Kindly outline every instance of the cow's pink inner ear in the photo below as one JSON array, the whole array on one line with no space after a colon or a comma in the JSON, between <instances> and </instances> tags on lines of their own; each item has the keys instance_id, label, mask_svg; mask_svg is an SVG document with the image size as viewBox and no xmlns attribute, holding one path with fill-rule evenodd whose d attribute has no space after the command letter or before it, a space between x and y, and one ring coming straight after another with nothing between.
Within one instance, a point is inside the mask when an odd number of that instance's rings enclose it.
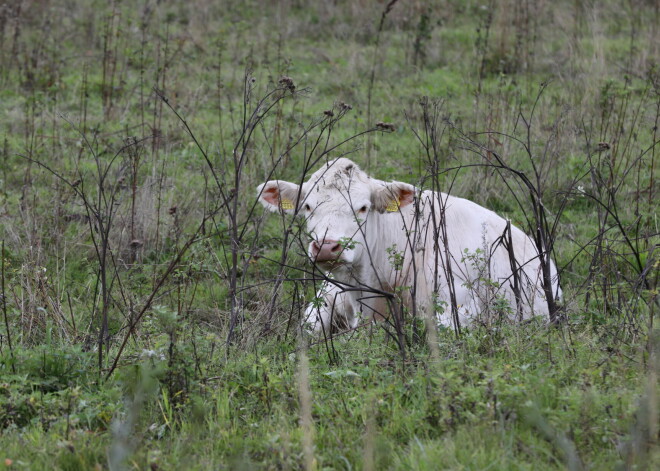
<instances>
[{"instance_id":1,"label":"cow's pink inner ear","mask_svg":"<svg viewBox=\"0 0 660 471\"><path fill-rule=\"evenodd\" d=\"M264 189L262 193L262 199L268 203L274 206L279 206L280 202L280 193L279 189L275 186L269 187Z\"/></svg>"},{"instance_id":2,"label":"cow's pink inner ear","mask_svg":"<svg viewBox=\"0 0 660 471\"><path fill-rule=\"evenodd\" d=\"M404 187L399 189L399 207L404 207L408 205L413 203L414 199L415 193L414 189Z\"/></svg>"}]
</instances>

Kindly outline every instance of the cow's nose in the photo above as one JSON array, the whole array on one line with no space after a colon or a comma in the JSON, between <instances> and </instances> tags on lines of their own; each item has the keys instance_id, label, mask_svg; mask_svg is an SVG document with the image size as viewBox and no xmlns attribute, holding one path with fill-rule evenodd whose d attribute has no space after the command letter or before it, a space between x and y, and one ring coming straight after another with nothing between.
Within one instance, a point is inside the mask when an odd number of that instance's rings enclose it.
<instances>
[{"instance_id":1,"label":"cow's nose","mask_svg":"<svg viewBox=\"0 0 660 471\"><path fill-rule=\"evenodd\" d=\"M317 241L313 241L311 245L311 254L316 262L324 262L337 260L342 250L341 244L335 240L328 240L326 239L321 242Z\"/></svg>"}]
</instances>

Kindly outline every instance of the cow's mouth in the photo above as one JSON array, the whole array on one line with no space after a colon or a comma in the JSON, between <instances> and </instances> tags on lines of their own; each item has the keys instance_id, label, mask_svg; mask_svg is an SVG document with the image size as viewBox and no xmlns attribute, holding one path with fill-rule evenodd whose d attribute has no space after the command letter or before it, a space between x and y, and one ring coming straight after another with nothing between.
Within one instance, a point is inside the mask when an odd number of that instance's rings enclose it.
<instances>
[{"instance_id":1,"label":"cow's mouth","mask_svg":"<svg viewBox=\"0 0 660 471\"><path fill-rule=\"evenodd\" d=\"M316 265L323 269L327 271L331 271L333 269L342 266L344 266L348 263L344 260L340 259L337 259L333 260L327 260L321 261L313 260Z\"/></svg>"}]
</instances>

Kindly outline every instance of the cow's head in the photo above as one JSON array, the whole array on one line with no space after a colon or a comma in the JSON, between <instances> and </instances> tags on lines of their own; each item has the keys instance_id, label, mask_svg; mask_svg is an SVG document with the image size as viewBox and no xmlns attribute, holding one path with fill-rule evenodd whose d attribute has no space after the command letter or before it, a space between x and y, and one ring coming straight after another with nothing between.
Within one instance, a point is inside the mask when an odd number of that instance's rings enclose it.
<instances>
[{"instance_id":1,"label":"cow's head","mask_svg":"<svg viewBox=\"0 0 660 471\"><path fill-rule=\"evenodd\" d=\"M332 269L338 266L361 263L365 248L365 231L370 217L375 217L374 213L395 213L413 202L416 189L410 184L399 182L388 183L372 179L353 162L345 158L340 158L326 163L317 171L302 186L281 180L268 181L258 187L259 200L269 210L295 214L305 218L308 232L312 238L308 251L309 258L326 269Z\"/></svg>"}]
</instances>

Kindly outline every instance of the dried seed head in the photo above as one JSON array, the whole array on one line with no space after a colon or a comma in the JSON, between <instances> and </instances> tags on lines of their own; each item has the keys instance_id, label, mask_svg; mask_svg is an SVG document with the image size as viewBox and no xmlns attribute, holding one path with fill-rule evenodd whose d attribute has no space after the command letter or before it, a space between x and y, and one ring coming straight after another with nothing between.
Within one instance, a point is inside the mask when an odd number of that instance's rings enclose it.
<instances>
[{"instance_id":1,"label":"dried seed head","mask_svg":"<svg viewBox=\"0 0 660 471\"><path fill-rule=\"evenodd\" d=\"M382 122L377 122L376 125L377 128L382 131L393 132L397 131L396 130L395 124Z\"/></svg>"},{"instance_id":2,"label":"dried seed head","mask_svg":"<svg viewBox=\"0 0 660 471\"><path fill-rule=\"evenodd\" d=\"M177 205L175 205L171 207L168 209L169 216L170 215L174 216L176 214L177 210Z\"/></svg>"},{"instance_id":3,"label":"dried seed head","mask_svg":"<svg viewBox=\"0 0 660 471\"><path fill-rule=\"evenodd\" d=\"M334 116L334 112L331 110L325 110L323 113L325 116L332 117Z\"/></svg>"},{"instance_id":4,"label":"dried seed head","mask_svg":"<svg viewBox=\"0 0 660 471\"><path fill-rule=\"evenodd\" d=\"M598 152L602 152L611 149L611 147L610 143L606 142L601 142L597 144L597 147L596 151Z\"/></svg>"},{"instance_id":5,"label":"dried seed head","mask_svg":"<svg viewBox=\"0 0 660 471\"><path fill-rule=\"evenodd\" d=\"M129 244L131 248L135 249L139 248L143 246L143 241L139 239L134 239Z\"/></svg>"},{"instance_id":6,"label":"dried seed head","mask_svg":"<svg viewBox=\"0 0 660 471\"><path fill-rule=\"evenodd\" d=\"M294 92L296 87L291 77L284 75L282 76L281 76L278 82L281 85L286 88L293 93Z\"/></svg>"},{"instance_id":7,"label":"dried seed head","mask_svg":"<svg viewBox=\"0 0 660 471\"><path fill-rule=\"evenodd\" d=\"M352 110L352 106L349 104L343 102L339 102L338 105L339 109L343 111L347 111Z\"/></svg>"}]
</instances>

